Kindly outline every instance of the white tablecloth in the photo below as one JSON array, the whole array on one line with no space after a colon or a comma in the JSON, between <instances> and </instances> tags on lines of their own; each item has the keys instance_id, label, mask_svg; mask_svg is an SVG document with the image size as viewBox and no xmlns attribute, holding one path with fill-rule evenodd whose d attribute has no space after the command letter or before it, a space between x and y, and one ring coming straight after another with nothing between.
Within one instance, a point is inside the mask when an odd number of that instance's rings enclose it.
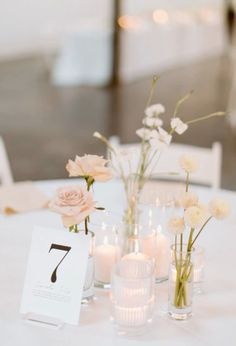
<instances>
[{"instance_id":1,"label":"white tablecloth","mask_svg":"<svg viewBox=\"0 0 236 346\"><path fill-rule=\"evenodd\" d=\"M207 249L207 261L205 290L204 294L194 297L194 315L192 319L182 322L170 320L165 312L167 307L167 283L157 285L157 305L153 321L147 333L141 336L129 338L118 336L110 320L110 312L108 292L96 291L96 299L89 307L82 307L80 323L77 327L66 325L62 330L55 330L26 324L19 313L19 309L32 231L34 225L57 227L62 227L59 215L44 210L8 217L0 216L0 346L55 346L64 346L93 345L97 344L102 346L119 345L131 346L136 345L145 345L176 346L183 345L236 346L236 274L235 270L236 262L236 193L221 190L216 192L206 188L195 188L202 200L206 202L216 195L225 198L231 205L232 212L229 218L223 222L217 222L213 221L202 235L201 242ZM104 184L96 184L95 190L96 200L109 210L122 210L122 189L119 182L115 181ZM58 186L63 185L66 181L47 181L35 183L50 196ZM68 185L76 182L72 180L67 180Z\"/></svg>"}]
</instances>

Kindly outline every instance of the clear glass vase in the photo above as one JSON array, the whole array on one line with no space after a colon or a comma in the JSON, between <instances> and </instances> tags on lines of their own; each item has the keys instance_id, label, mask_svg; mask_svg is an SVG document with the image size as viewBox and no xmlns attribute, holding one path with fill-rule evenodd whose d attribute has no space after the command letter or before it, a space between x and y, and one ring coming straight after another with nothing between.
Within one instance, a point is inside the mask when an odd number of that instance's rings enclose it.
<instances>
[{"instance_id":1,"label":"clear glass vase","mask_svg":"<svg viewBox=\"0 0 236 346\"><path fill-rule=\"evenodd\" d=\"M176 244L171 246L171 261L169 271L169 294L168 311L170 317L176 320L186 320L192 316L192 309L193 287L193 263L194 249L188 251L187 246L185 245Z\"/></svg>"},{"instance_id":2,"label":"clear glass vase","mask_svg":"<svg viewBox=\"0 0 236 346\"><path fill-rule=\"evenodd\" d=\"M155 298L154 281L154 268L152 262L145 258L132 256L121 259L115 267L112 278L111 299L111 310L112 318L117 328L119 334L127 335L136 335L145 332L148 324L152 319Z\"/></svg>"},{"instance_id":3,"label":"clear glass vase","mask_svg":"<svg viewBox=\"0 0 236 346\"><path fill-rule=\"evenodd\" d=\"M103 210L95 213L91 215L89 227L95 233L94 254L94 265L95 287L105 289L109 289L111 282L111 275L113 268L115 264L118 260L120 255L120 249L118 243L118 230L121 224L122 216L121 214L111 211L107 210Z\"/></svg>"},{"instance_id":4,"label":"clear glass vase","mask_svg":"<svg viewBox=\"0 0 236 346\"><path fill-rule=\"evenodd\" d=\"M159 203L153 204L145 204L141 203L143 204L139 204L139 224L143 227L147 227L152 230L152 233L155 233L155 239L153 238L156 244L155 248L156 252L155 254L156 266L156 274L155 272L156 279L156 283L160 283L168 279L169 263L170 234L167 231L167 222L173 210L172 205L160 205ZM146 238L145 242L148 242L148 238Z\"/></svg>"},{"instance_id":5,"label":"clear glass vase","mask_svg":"<svg viewBox=\"0 0 236 346\"><path fill-rule=\"evenodd\" d=\"M205 251L204 247L200 246L197 246L194 251L194 269L193 273L194 287L194 294L202 294L204 290L203 289L204 280L205 260Z\"/></svg>"},{"instance_id":6,"label":"clear glass vase","mask_svg":"<svg viewBox=\"0 0 236 346\"><path fill-rule=\"evenodd\" d=\"M91 237L90 238L89 255L88 260L86 273L84 285L83 290L82 300L81 302L82 304L86 304L90 303L93 299L94 295L94 248L95 236L94 232L90 231L89 231L87 236Z\"/></svg>"},{"instance_id":7,"label":"clear glass vase","mask_svg":"<svg viewBox=\"0 0 236 346\"><path fill-rule=\"evenodd\" d=\"M144 258L150 260L153 264L155 270L156 264L156 255L157 249L156 234L150 226L146 225L140 225L136 224L132 225L128 225L128 227L125 223L118 233L118 242L120 249L120 258L129 258L134 256L134 258ZM129 231L127 236L127 226Z\"/></svg>"},{"instance_id":8,"label":"clear glass vase","mask_svg":"<svg viewBox=\"0 0 236 346\"><path fill-rule=\"evenodd\" d=\"M130 226L138 223L138 207L141 189L140 182L139 178L137 174L131 174L127 177L125 190L126 200L126 208L124 212L123 222L127 225L127 229L128 235L132 235L132 230L134 230Z\"/></svg>"}]
</instances>

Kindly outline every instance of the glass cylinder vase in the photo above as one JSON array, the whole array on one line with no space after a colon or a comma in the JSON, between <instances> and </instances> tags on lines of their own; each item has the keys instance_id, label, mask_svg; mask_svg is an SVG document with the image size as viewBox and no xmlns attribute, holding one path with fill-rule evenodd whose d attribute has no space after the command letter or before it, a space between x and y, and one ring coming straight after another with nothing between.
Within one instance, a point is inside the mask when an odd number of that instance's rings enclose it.
<instances>
[{"instance_id":1,"label":"glass cylinder vase","mask_svg":"<svg viewBox=\"0 0 236 346\"><path fill-rule=\"evenodd\" d=\"M143 226L145 226L152 230L152 233L155 233L156 251L155 256L156 266L155 275L156 279L156 283L160 283L168 279L169 263L170 234L167 231L167 223L168 219L173 211L172 204L168 205L163 204L163 205L159 203L158 199L155 204L139 204L139 223ZM145 240L147 243L148 239Z\"/></svg>"},{"instance_id":2,"label":"glass cylinder vase","mask_svg":"<svg viewBox=\"0 0 236 346\"><path fill-rule=\"evenodd\" d=\"M188 250L186 244L177 244L171 246L171 261L169 271L169 292L168 311L170 317L176 320L186 320L192 316L192 309L193 287L193 263L194 249Z\"/></svg>"},{"instance_id":3,"label":"glass cylinder vase","mask_svg":"<svg viewBox=\"0 0 236 346\"><path fill-rule=\"evenodd\" d=\"M120 256L120 249L118 245L118 230L121 223L121 216L120 214L105 210L96 213L95 217L91 217L90 227L95 234L94 260L95 272L95 287L102 288L110 288L111 279L111 275L113 268Z\"/></svg>"},{"instance_id":4,"label":"glass cylinder vase","mask_svg":"<svg viewBox=\"0 0 236 346\"><path fill-rule=\"evenodd\" d=\"M90 237L89 252L87 267L83 289L82 301L81 302L82 304L86 304L90 303L93 299L94 295L94 248L95 236L94 232L88 230L88 234L86 236Z\"/></svg>"},{"instance_id":5,"label":"glass cylinder vase","mask_svg":"<svg viewBox=\"0 0 236 346\"><path fill-rule=\"evenodd\" d=\"M195 248L194 255L194 269L193 273L194 287L194 294L199 294L203 293L204 276L205 264L205 251L204 247L200 246L198 246Z\"/></svg>"},{"instance_id":6,"label":"glass cylinder vase","mask_svg":"<svg viewBox=\"0 0 236 346\"><path fill-rule=\"evenodd\" d=\"M128 234L127 231L127 224L124 224L122 228L119 230L118 235L120 250L120 258L133 258L137 259L138 257L143 259L144 258L150 260L153 264L155 270L156 264L156 255L157 247L156 236L156 232L152 228L147 225L140 225L136 224L132 225L128 225Z\"/></svg>"},{"instance_id":7,"label":"glass cylinder vase","mask_svg":"<svg viewBox=\"0 0 236 346\"><path fill-rule=\"evenodd\" d=\"M125 190L126 204L126 208L124 211L123 221L127 226L127 230L132 233L132 228L128 227L137 223L138 213L138 207L141 189L139 176L136 174L131 174L127 177L126 181Z\"/></svg>"},{"instance_id":8,"label":"glass cylinder vase","mask_svg":"<svg viewBox=\"0 0 236 346\"><path fill-rule=\"evenodd\" d=\"M153 263L146 258L133 255L135 256L122 258L114 268L112 279L111 300L112 314L112 318L118 330L118 334L130 334L134 335L142 333L146 330L147 324L151 321L152 317L155 297L154 292L154 268Z\"/></svg>"}]
</instances>

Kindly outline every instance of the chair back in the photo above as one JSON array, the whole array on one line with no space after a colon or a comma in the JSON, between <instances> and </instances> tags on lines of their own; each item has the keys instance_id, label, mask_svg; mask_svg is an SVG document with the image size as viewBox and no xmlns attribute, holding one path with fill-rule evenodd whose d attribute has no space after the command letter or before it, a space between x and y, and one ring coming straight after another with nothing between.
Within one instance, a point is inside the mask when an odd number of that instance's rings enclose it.
<instances>
[{"instance_id":1,"label":"chair back","mask_svg":"<svg viewBox=\"0 0 236 346\"><path fill-rule=\"evenodd\" d=\"M190 145L173 143L162 152L155 168L152 173L152 178L156 178L161 180L184 181L186 177L179 164L179 159L182 155L186 154L195 158L199 163L198 171L190 176L190 182L199 185L206 185L215 188L220 188L221 182L222 151L222 145L218 142L214 142L211 148L203 148ZM128 144L120 144L119 137L114 136L109 139L112 145L119 149L127 151L135 151L140 152L140 143Z\"/></svg>"},{"instance_id":2,"label":"chair back","mask_svg":"<svg viewBox=\"0 0 236 346\"><path fill-rule=\"evenodd\" d=\"M13 178L9 162L8 157L3 139L0 136L0 184L4 185L8 185L13 183Z\"/></svg>"}]
</instances>

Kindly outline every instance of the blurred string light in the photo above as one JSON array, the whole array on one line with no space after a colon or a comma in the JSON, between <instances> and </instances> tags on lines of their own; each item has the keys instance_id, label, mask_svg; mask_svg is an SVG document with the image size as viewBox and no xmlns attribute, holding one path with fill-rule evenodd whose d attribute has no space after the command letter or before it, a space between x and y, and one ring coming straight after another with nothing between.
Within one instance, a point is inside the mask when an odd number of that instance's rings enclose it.
<instances>
[{"instance_id":1,"label":"blurred string light","mask_svg":"<svg viewBox=\"0 0 236 346\"><path fill-rule=\"evenodd\" d=\"M193 25L198 23L196 22L201 22L207 24L215 24L220 23L221 13L219 8L202 7L196 10L176 10L168 11L164 9L160 8L156 9L150 14L142 14L133 16L129 15L123 15L118 18L118 24L122 29L127 30L138 30L144 28L153 23L154 24L163 26L164 25L170 25L174 24L183 25Z\"/></svg>"},{"instance_id":2,"label":"blurred string light","mask_svg":"<svg viewBox=\"0 0 236 346\"><path fill-rule=\"evenodd\" d=\"M132 30L139 29L141 25L141 17L139 16L135 16L125 15L118 18L118 23L121 28L127 30Z\"/></svg>"},{"instance_id":3,"label":"blurred string light","mask_svg":"<svg viewBox=\"0 0 236 346\"><path fill-rule=\"evenodd\" d=\"M194 14L188 11L178 10L177 10L172 13L171 17L173 21L174 22L178 24L187 25L189 25L194 24L195 20L196 22Z\"/></svg>"},{"instance_id":4,"label":"blurred string light","mask_svg":"<svg viewBox=\"0 0 236 346\"><path fill-rule=\"evenodd\" d=\"M219 22L221 19L220 12L210 8L205 8L207 7L199 9L198 13L199 17L200 20L207 23L212 24Z\"/></svg>"},{"instance_id":5,"label":"blurred string light","mask_svg":"<svg viewBox=\"0 0 236 346\"><path fill-rule=\"evenodd\" d=\"M156 22L158 24L164 25L168 23L169 21L169 15L167 11L163 9L158 9L153 12L153 17L152 15L154 22Z\"/></svg>"}]
</instances>

